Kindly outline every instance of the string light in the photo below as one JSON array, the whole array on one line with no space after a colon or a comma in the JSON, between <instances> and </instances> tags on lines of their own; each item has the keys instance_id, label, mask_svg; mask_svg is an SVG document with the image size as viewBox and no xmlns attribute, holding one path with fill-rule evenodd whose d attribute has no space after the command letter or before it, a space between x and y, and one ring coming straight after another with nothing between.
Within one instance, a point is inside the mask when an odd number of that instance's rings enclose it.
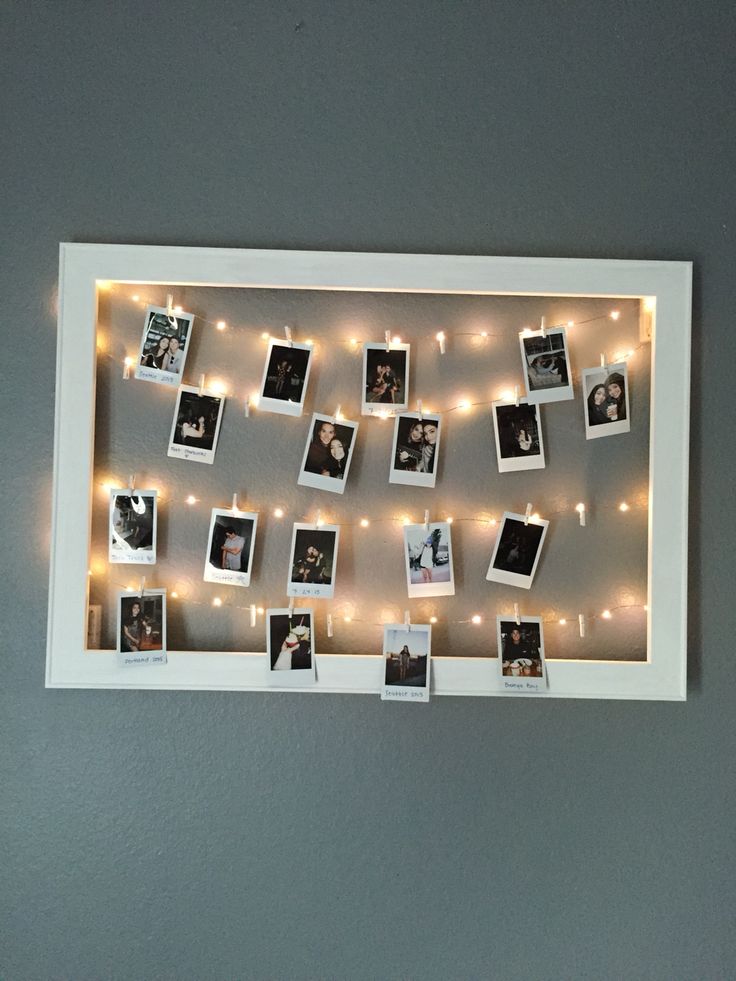
<instances>
[{"instance_id":1,"label":"string light","mask_svg":"<svg viewBox=\"0 0 736 981\"><path fill-rule=\"evenodd\" d=\"M180 314L183 312L183 308L181 305L177 305L173 307L175 314Z\"/></svg>"},{"instance_id":2,"label":"string light","mask_svg":"<svg viewBox=\"0 0 736 981\"><path fill-rule=\"evenodd\" d=\"M192 505L196 504L199 500L195 497L196 496L189 494L185 500L185 504L186 503L191 506Z\"/></svg>"},{"instance_id":3,"label":"string light","mask_svg":"<svg viewBox=\"0 0 736 981\"><path fill-rule=\"evenodd\" d=\"M478 625L481 624L482 620L481 616L477 614L476 614L472 616L471 621L474 625Z\"/></svg>"},{"instance_id":4,"label":"string light","mask_svg":"<svg viewBox=\"0 0 736 981\"><path fill-rule=\"evenodd\" d=\"M352 621L352 617L348 616L346 616L342 618L345 623L351 623Z\"/></svg>"},{"instance_id":5,"label":"string light","mask_svg":"<svg viewBox=\"0 0 736 981\"><path fill-rule=\"evenodd\" d=\"M617 321L620 317L620 311L616 310L614 310L610 312L610 319Z\"/></svg>"},{"instance_id":6,"label":"string light","mask_svg":"<svg viewBox=\"0 0 736 981\"><path fill-rule=\"evenodd\" d=\"M278 507L274 509L273 514L275 518L279 519L283 517L284 515L284 511L282 508Z\"/></svg>"},{"instance_id":7,"label":"string light","mask_svg":"<svg viewBox=\"0 0 736 981\"><path fill-rule=\"evenodd\" d=\"M402 343L401 338L402 337L397 336L393 336L391 339L391 343L394 345L398 345Z\"/></svg>"},{"instance_id":8,"label":"string light","mask_svg":"<svg viewBox=\"0 0 736 981\"><path fill-rule=\"evenodd\" d=\"M265 612L264 608L260 606L257 608L257 612L259 615L263 615Z\"/></svg>"},{"instance_id":9,"label":"string light","mask_svg":"<svg viewBox=\"0 0 736 981\"><path fill-rule=\"evenodd\" d=\"M445 518L447 524L452 524L454 519L453 518L452 516L447 516L446 519Z\"/></svg>"},{"instance_id":10,"label":"string light","mask_svg":"<svg viewBox=\"0 0 736 981\"><path fill-rule=\"evenodd\" d=\"M215 607L221 607L222 605L222 599L219 597L214 597L212 601L212 605Z\"/></svg>"},{"instance_id":11,"label":"string light","mask_svg":"<svg viewBox=\"0 0 736 981\"><path fill-rule=\"evenodd\" d=\"M369 527L370 523L369 519L363 517L360 521L360 526L364 528L365 528Z\"/></svg>"},{"instance_id":12,"label":"string light","mask_svg":"<svg viewBox=\"0 0 736 981\"><path fill-rule=\"evenodd\" d=\"M223 331L226 329L227 325L225 321L221 320L216 322L216 327L219 331Z\"/></svg>"},{"instance_id":13,"label":"string light","mask_svg":"<svg viewBox=\"0 0 736 981\"><path fill-rule=\"evenodd\" d=\"M608 620L612 618L612 614L610 610L606 609L602 611L601 616L604 619Z\"/></svg>"},{"instance_id":14,"label":"string light","mask_svg":"<svg viewBox=\"0 0 736 981\"><path fill-rule=\"evenodd\" d=\"M264 340L269 340L271 335L267 332L262 332L260 337Z\"/></svg>"},{"instance_id":15,"label":"string light","mask_svg":"<svg viewBox=\"0 0 736 981\"><path fill-rule=\"evenodd\" d=\"M567 620L565 618L561 618L558 622L560 626L564 626L567 624Z\"/></svg>"},{"instance_id":16,"label":"string light","mask_svg":"<svg viewBox=\"0 0 736 981\"><path fill-rule=\"evenodd\" d=\"M436 624L438 621L437 617L435 616L431 616L430 619L430 624Z\"/></svg>"},{"instance_id":17,"label":"string light","mask_svg":"<svg viewBox=\"0 0 736 981\"><path fill-rule=\"evenodd\" d=\"M176 591L172 591L170 594L171 598L176 599L178 598L178 592Z\"/></svg>"},{"instance_id":18,"label":"string light","mask_svg":"<svg viewBox=\"0 0 736 981\"><path fill-rule=\"evenodd\" d=\"M618 507L619 511L624 512L630 511L630 507L626 501L620 503Z\"/></svg>"},{"instance_id":19,"label":"string light","mask_svg":"<svg viewBox=\"0 0 736 981\"><path fill-rule=\"evenodd\" d=\"M137 302L136 303L140 301L140 296L137 294L133 294L132 297L133 302Z\"/></svg>"}]
</instances>

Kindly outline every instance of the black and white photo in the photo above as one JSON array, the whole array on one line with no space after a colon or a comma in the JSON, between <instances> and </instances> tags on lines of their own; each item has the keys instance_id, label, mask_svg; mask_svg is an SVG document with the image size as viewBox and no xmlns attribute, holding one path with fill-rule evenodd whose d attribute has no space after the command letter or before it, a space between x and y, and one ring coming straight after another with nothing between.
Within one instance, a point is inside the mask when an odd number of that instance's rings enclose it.
<instances>
[{"instance_id":1,"label":"black and white photo","mask_svg":"<svg viewBox=\"0 0 736 981\"><path fill-rule=\"evenodd\" d=\"M393 445L389 479L390 483L434 488L436 480L440 440L440 428L441 420L439 416L411 414L399 414L395 419Z\"/></svg>"},{"instance_id":2,"label":"black and white photo","mask_svg":"<svg viewBox=\"0 0 736 981\"><path fill-rule=\"evenodd\" d=\"M358 423L314 413L302 461L302 465L298 480L299 485L321 489L340 494L344 492L357 435Z\"/></svg>"},{"instance_id":3,"label":"black and white photo","mask_svg":"<svg viewBox=\"0 0 736 981\"><path fill-rule=\"evenodd\" d=\"M157 507L157 490L112 489L110 493L109 508L109 562L113 564L132 564L153 565L156 561Z\"/></svg>"},{"instance_id":4,"label":"black and white photo","mask_svg":"<svg viewBox=\"0 0 736 981\"><path fill-rule=\"evenodd\" d=\"M269 683L279 687L297 687L314 683L316 676L315 666L314 617L312 608L268 609L266 613L267 657L267 671Z\"/></svg>"},{"instance_id":5,"label":"black and white photo","mask_svg":"<svg viewBox=\"0 0 736 981\"><path fill-rule=\"evenodd\" d=\"M583 369L583 383L586 438L589 440L605 436L630 432L628 377L626 362L611 365L601 368Z\"/></svg>"},{"instance_id":6,"label":"black and white photo","mask_svg":"<svg viewBox=\"0 0 736 981\"><path fill-rule=\"evenodd\" d=\"M172 386L180 385L189 344L194 317L192 313L179 312L169 315L166 308L149 306L146 311L144 326L134 378Z\"/></svg>"},{"instance_id":7,"label":"black and white photo","mask_svg":"<svg viewBox=\"0 0 736 981\"><path fill-rule=\"evenodd\" d=\"M270 338L263 373L258 406L261 410L294 416L302 416L313 352L309 345L282 341Z\"/></svg>"},{"instance_id":8,"label":"black and white photo","mask_svg":"<svg viewBox=\"0 0 736 981\"><path fill-rule=\"evenodd\" d=\"M548 520L531 518L525 524L525 516L508 512L504 512L490 564L486 577L487 580L530 589L532 584L539 560L549 524Z\"/></svg>"},{"instance_id":9,"label":"black and white photo","mask_svg":"<svg viewBox=\"0 0 736 981\"><path fill-rule=\"evenodd\" d=\"M449 595L455 595L450 523L445 522L434 522L427 525L421 524L404 525L404 555L409 598Z\"/></svg>"},{"instance_id":10,"label":"black and white photo","mask_svg":"<svg viewBox=\"0 0 736 981\"><path fill-rule=\"evenodd\" d=\"M546 330L543 337L542 331L520 333L519 340L528 402L536 404L574 399L571 368L566 336L566 329L563 327Z\"/></svg>"},{"instance_id":11,"label":"black and white photo","mask_svg":"<svg viewBox=\"0 0 736 981\"><path fill-rule=\"evenodd\" d=\"M492 412L498 468L500 473L545 468L545 458L539 406L530 404L524 399L520 399L517 406L515 402L499 401L492 403Z\"/></svg>"},{"instance_id":12,"label":"black and white photo","mask_svg":"<svg viewBox=\"0 0 736 981\"><path fill-rule=\"evenodd\" d=\"M544 690L547 686L546 668L544 654L543 623L541 617L519 617L519 621L498 616L497 621L498 660L501 687L505 690L522 692Z\"/></svg>"},{"instance_id":13,"label":"black and white photo","mask_svg":"<svg viewBox=\"0 0 736 981\"><path fill-rule=\"evenodd\" d=\"M384 625L383 658L384 673L381 694L381 700L422 701L429 701L430 684L431 624L389 624Z\"/></svg>"},{"instance_id":14,"label":"black and white photo","mask_svg":"<svg viewBox=\"0 0 736 981\"><path fill-rule=\"evenodd\" d=\"M225 401L224 397L209 395L194 387L180 386L173 421L168 452L169 456L192 461L213 464Z\"/></svg>"},{"instance_id":15,"label":"black and white photo","mask_svg":"<svg viewBox=\"0 0 736 981\"><path fill-rule=\"evenodd\" d=\"M408 401L410 345L402 343L391 344L365 343L363 347L363 397L361 410L363 415L393 415L408 409Z\"/></svg>"},{"instance_id":16,"label":"black and white photo","mask_svg":"<svg viewBox=\"0 0 736 981\"><path fill-rule=\"evenodd\" d=\"M257 513L218 509L212 509L206 561L203 577L205 581L245 587L250 585L252 564L258 517Z\"/></svg>"},{"instance_id":17,"label":"black and white photo","mask_svg":"<svg viewBox=\"0 0 736 981\"><path fill-rule=\"evenodd\" d=\"M118 664L125 667L158 664L165 664L167 660L166 647L166 589L147 589L141 594L126 592L118 593L117 628L117 642L116 653Z\"/></svg>"},{"instance_id":18,"label":"black and white photo","mask_svg":"<svg viewBox=\"0 0 736 981\"><path fill-rule=\"evenodd\" d=\"M322 525L318 527L310 524L295 523L293 527L289 575L287 585L287 596L330 598L334 597L335 579L339 540L339 525Z\"/></svg>"}]
</instances>

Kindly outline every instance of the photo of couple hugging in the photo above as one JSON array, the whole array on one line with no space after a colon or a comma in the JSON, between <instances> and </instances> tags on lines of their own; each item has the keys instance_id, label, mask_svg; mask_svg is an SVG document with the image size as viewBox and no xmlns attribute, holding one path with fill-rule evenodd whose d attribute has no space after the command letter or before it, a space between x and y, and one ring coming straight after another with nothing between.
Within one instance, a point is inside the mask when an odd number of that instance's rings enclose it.
<instances>
[{"instance_id":1,"label":"photo of couple hugging","mask_svg":"<svg viewBox=\"0 0 736 981\"><path fill-rule=\"evenodd\" d=\"M337 425L333 422L324 419L315 423L312 438L307 453L304 469L311 473L326 477L344 479L347 457L354 429L350 427Z\"/></svg>"},{"instance_id":2,"label":"photo of couple hugging","mask_svg":"<svg viewBox=\"0 0 736 981\"><path fill-rule=\"evenodd\" d=\"M414 418L399 418L394 468L400 470L430 474L434 472L439 420L435 418L420 419Z\"/></svg>"},{"instance_id":3,"label":"photo of couple hugging","mask_svg":"<svg viewBox=\"0 0 736 981\"><path fill-rule=\"evenodd\" d=\"M366 366L366 387L365 402L372 403L404 404L405 398L403 393L405 366L406 360L403 352L387 353L380 351L369 351Z\"/></svg>"},{"instance_id":4,"label":"photo of couple hugging","mask_svg":"<svg viewBox=\"0 0 736 981\"><path fill-rule=\"evenodd\" d=\"M603 381L593 385L587 400L588 424L592 426L627 420L626 403L626 384L624 375L619 370L613 370Z\"/></svg>"}]
</instances>

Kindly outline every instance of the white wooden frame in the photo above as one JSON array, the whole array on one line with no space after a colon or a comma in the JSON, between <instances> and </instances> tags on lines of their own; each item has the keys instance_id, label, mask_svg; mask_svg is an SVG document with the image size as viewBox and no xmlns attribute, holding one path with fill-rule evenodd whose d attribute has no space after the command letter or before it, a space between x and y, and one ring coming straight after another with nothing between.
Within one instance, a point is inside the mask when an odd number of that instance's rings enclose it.
<instances>
[{"instance_id":1,"label":"white wooden frame","mask_svg":"<svg viewBox=\"0 0 736 981\"><path fill-rule=\"evenodd\" d=\"M648 655L646 662L548 660L549 691L528 697L577 697L681 700L686 697L687 526L690 365L691 263L681 262L341 253L79 244L60 245L60 268L54 475L46 683L48 687L268 690L264 652L168 652L169 665L161 669L118 668L113 651L86 651L87 574L92 496L98 281L234 287L479 294L651 298L656 306L656 328L652 321L652 370L649 508ZM520 696L501 692L495 659L432 656L432 694ZM384 660L379 652L369 655L317 655L318 681L304 691L380 693Z\"/></svg>"}]
</instances>

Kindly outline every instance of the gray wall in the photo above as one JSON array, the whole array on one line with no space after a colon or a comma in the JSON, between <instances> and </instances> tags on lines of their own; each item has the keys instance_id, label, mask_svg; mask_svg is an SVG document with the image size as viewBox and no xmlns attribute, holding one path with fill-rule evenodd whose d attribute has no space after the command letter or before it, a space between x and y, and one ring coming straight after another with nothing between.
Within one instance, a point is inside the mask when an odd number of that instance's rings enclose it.
<instances>
[{"instance_id":1,"label":"gray wall","mask_svg":"<svg viewBox=\"0 0 736 981\"><path fill-rule=\"evenodd\" d=\"M722 511L731 499L734 448L729 372L718 369L736 355L733 320L733 107L729 65L735 15L731 3L276 3L9 3L0 13L3 40L2 321L3 382L2 475L4 556L0 743L3 758L0 972L5 979L192 978L733 978L733 653L731 599L736 566ZM425 708L382 704L374 697L44 691L43 675L54 373L54 295L59 240L575 256L693 259L696 264L694 323L690 698L683 704L438 699Z\"/></svg>"}]
</instances>

